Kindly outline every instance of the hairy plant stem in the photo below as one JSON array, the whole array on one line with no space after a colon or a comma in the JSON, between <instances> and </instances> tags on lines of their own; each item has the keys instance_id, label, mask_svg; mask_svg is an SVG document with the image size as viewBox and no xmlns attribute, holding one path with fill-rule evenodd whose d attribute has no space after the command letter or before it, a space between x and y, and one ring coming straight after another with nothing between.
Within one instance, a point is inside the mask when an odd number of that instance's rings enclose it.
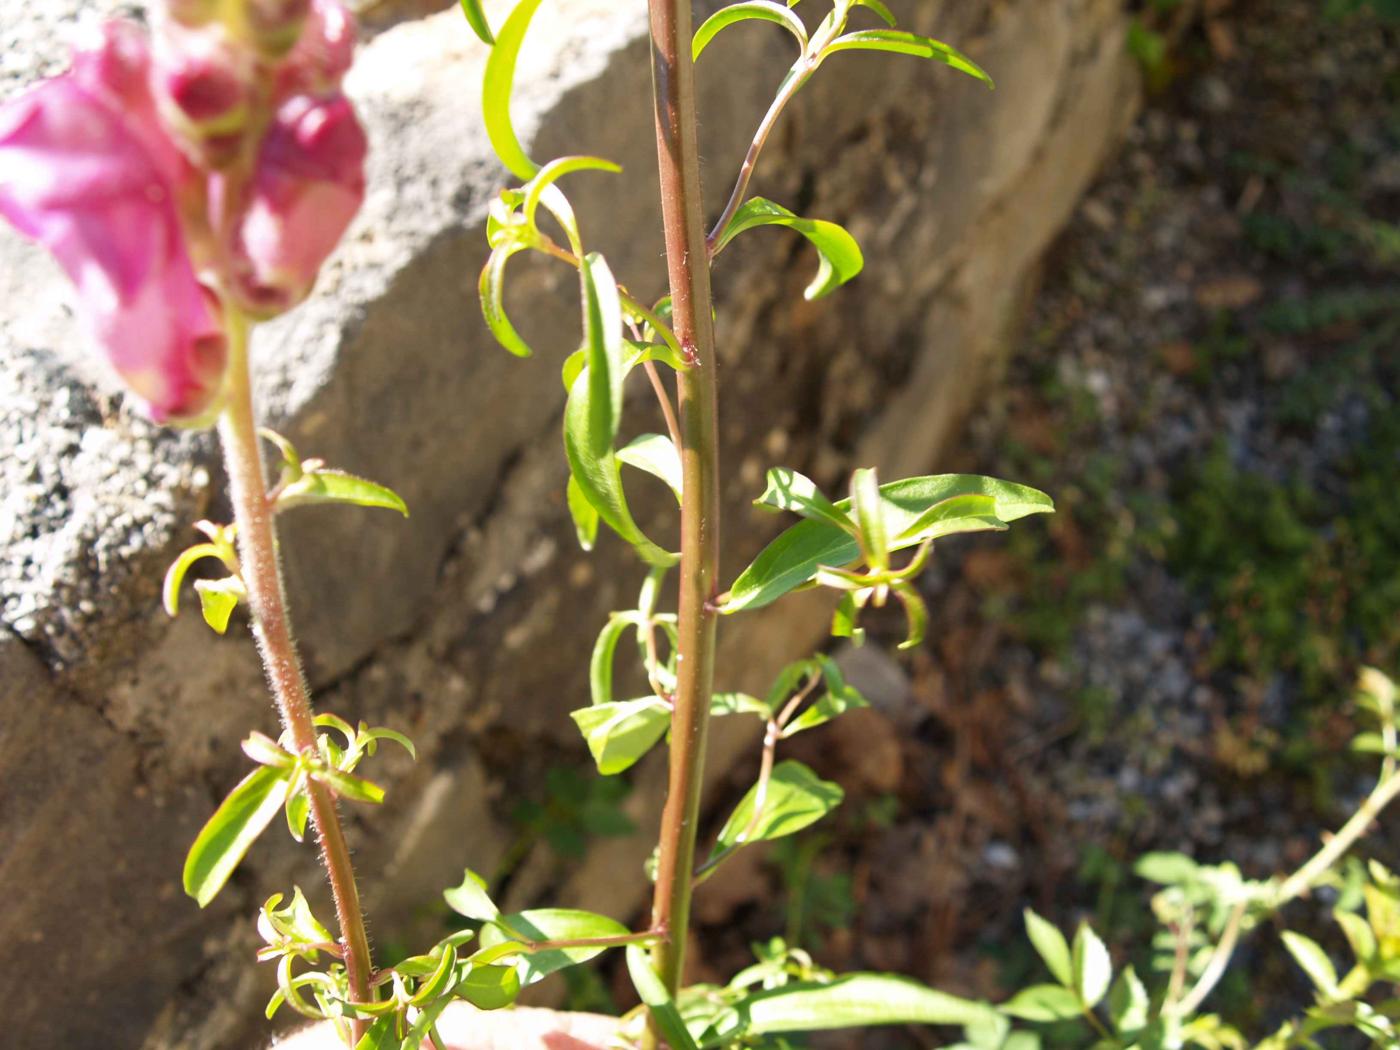
<instances>
[{"instance_id":1,"label":"hairy plant stem","mask_svg":"<svg viewBox=\"0 0 1400 1050\"><path fill-rule=\"evenodd\" d=\"M652 927L667 934L652 956L663 981L674 995L681 985L692 892L692 878L712 688L717 615L712 602L718 587L719 517L717 360L714 337L708 251L703 223L693 65L691 57L692 17L690 0L649 0L660 186L672 304L672 326L690 366L678 375L678 422L683 479L676 692L673 715L668 790L661 828ZM653 1047L659 1039L653 1027L647 1039Z\"/></svg>"},{"instance_id":2,"label":"hairy plant stem","mask_svg":"<svg viewBox=\"0 0 1400 1050\"><path fill-rule=\"evenodd\" d=\"M267 496L267 485L253 404L248 356L248 323L236 310L228 308L228 324L231 348L226 405L219 424L237 530L241 575L246 588L259 650L281 721L299 753L315 755L318 747L314 716L290 622L277 545L274 510ZM307 784L311 817L335 903L351 997L366 1003L372 998L370 951L351 860L333 794L323 785L311 779ZM360 1020L350 1023L354 1039L359 1040L365 1026Z\"/></svg>"}]
</instances>

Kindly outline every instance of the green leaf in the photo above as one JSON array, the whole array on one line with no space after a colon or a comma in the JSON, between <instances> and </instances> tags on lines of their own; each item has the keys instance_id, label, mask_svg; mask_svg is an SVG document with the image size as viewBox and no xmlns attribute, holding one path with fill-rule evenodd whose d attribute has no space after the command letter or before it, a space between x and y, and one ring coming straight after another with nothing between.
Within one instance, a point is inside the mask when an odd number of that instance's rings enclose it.
<instances>
[{"instance_id":1,"label":"green leaf","mask_svg":"<svg viewBox=\"0 0 1400 1050\"><path fill-rule=\"evenodd\" d=\"M782 733L781 738L785 739L795 734L824 724L848 711L869 707L868 701L855 689L847 684L835 661L823 655L816 658L823 674L827 691L817 702L808 707L789 723Z\"/></svg>"},{"instance_id":2,"label":"green leaf","mask_svg":"<svg viewBox=\"0 0 1400 1050\"><path fill-rule=\"evenodd\" d=\"M754 501L756 505L795 512L803 518L825 521L855 536L856 525L847 514L840 510L823 495L812 480L796 471L786 468L772 468L767 473L767 485L764 494Z\"/></svg>"},{"instance_id":3,"label":"green leaf","mask_svg":"<svg viewBox=\"0 0 1400 1050\"><path fill-rule=\"evenodd\" d=\"M299 843L304 841L306 829L309 817L309 797L303 785L300 789L290 792L286 800L284 808L286 821L289 832L293 839Z\"/></svg>"},{"instance_id":4,"label":"green leaf","mask_svg":"<svg viewBox=\"0 0 1400 1050\"><path fill-rule=\"evenodd\" d=\"M653 475L669 486L675 495L678 503L682 501L683 474L680 455L670 437L654 434L642 434L616 453L618 460Z\"/></svg>"},{"instance_id":5,"label":"green leaf","mask_svg":"<svg viewBox=\"0 0 1400 1050\"><path fill-rule=\"evenodd\" d=\"M863 645L866 631L858 626L859 612L860 608L853 593L843 591L833 615L831 633L833 637L849 638L856 647Z\"/></svg>"},{"instance_id":6,"label":"green leaf","mask_svg":"<svg viewBox=\"0 0 1400 1050\"><path fill-rule=\"evenodd\" d=\"M871 50L897 53L936 60L976 78L994 88L994 82L986 72L955 48L934 39L895 29L870 29L851 32L837 38L824 50L827 55L846 50Z\"/></svg>"},{"instance_id":7,"label":"green leaf","mask_svg":"<svg viewBox=\"0 0 1400 1050\"><path fill-rule=\"evenodd\" d=\"M338 795L353 800L377 805L383 802L385 795L384 788L364 778L334 768L326 768L315 771L311 774L313 778L326 784Z\"/></svg>"},{"instance_id":8,"label":"green leaf","mask_svg":"<svg viewBox=\"0 0 1400 1050\"><path fill-rule=\"evenodd\" d=\"M627 504L620 474L620 466L615 454L610 451L601 456L593 455L589 446L590 404L591 397L589 372L586 368L575 383L565 408L565 447L573 477L581 494L604 522L635 548L640 556L651 566L668 566L676 564L678 557L654 544L641 530L633 518Z\"/></svg>"},{"instance_id":9,"label":"green leaf","mask_svg":"<svg viewBox=\"0 0 1400 1050\"><path fill-rule=\"evenodd\" d=\"M1068 987L1073 983L1070 947L1066 939L1059 929L1027 907L1023 913L1024 921L1029 939L1053 976L1062 984Z\"/></svg>"},{"instance_id":10,"label":"green leaf","mask_svg":"<svg viewBox=\"0 0 1400 1050\"><path fill-rule=\"evenodd\" d=\"M739 1030L750 1035L901 1024L954 1025L977 1024L996 1014L988 1004L963 999L925 986L911 979L887 974L855 973L825 983L795 982L778 989L756 993L735 1005Z\"/></svg>"},{"instance_id":11,"label":"green leaf","mask_svg":"<svg viewBox=\"0 0 1400 1050\"><path fill-rule=\"evenodd\" d=\"M720 606L724 614L762 607L815 578L820 567L849 565L860 559L860 549L854 538L827 522L808 520L794 525L769 544L735 582ZM1030 487L976 475L936 475L902 480L881 485L886 533L892 537L891 550L905 549L921 542L904 534L933 505L956 496L985 495L995 499L997 520L1008 523L1031 514L1052 512L1055 506L1048 496ZM956 518L932 524L922 539L988 528L981 518ZM843 512L849 509L849 500L835 505Z\"/></svg>"},{"instance_id":12,"label":"green leaf","mask_svg":"<svg viewBox=\"0 0 1400 1050\"><path fill-rule=\"evenodd\" d=\"M469 25L481 41L489 45L494 45L495 39L490 29L489 24L480 5L480 0L461 0L461 7Z\"/></svg>"},{"instance_id":13,"label":"green leaf","mask_svg":"<svg viewBox=\"0 0 1400 1050\"><path fill-rule=\"evenodd\" d=\"M479 875L470 869L465 869L462 884L444 891L443 895L449 907L459 914L471 919L483 922L494 921L500 914L499 910L488 894L486 881Z\"/></svg>"},{"instance_id":14,"label":"green leaf","mask_svg":"<svg viewBox=\"0 0 1400 1050\"><path fill-rule=\"evenodd\" d=\"M483 948L501 947L511 943L621 936L629 932L626 927L612 919L586 911L567 909L537 909L503 916L481 929L480 942ZM528 986L557 971L592 959L607 949L601 946L563 949L551 949L522 955L517 965L523 983Z\"/></svg>"},{"instance_id":15,"label":"green leaf","mask_svg":"<svg viewBox=\"0 0 1400 1050\"><path fill-rule=\"evenodd\" d=\"M516 237L497 245L491 253L482 271L479 282L479 294L482 313L489 330L499 343L513 355L523 358L532 357L533 351L519 334L506 313L504 302L504 278L506 265L512 257L527 248L526 243Z\"/></svg>"},{"instance_id":16,"label":"green leaf","mask_svg":"<svg viewBox=\"0 0 1400 1050\"><path fill-rule=\"evenodd\" d=\"M416 749L412 741L405 735L395 730L385 727L366 728L363 723L357 737L370 754L374 753L377 741L386 740L396 743L406 750L412 759L416 760Z\"/></svg>"},{"instance_id":17,"label":"green leaf","mask_svg":"<svg viewBox=\"0 0 1400 1050\"><path fill-rule=\"evenodd\" d=\"M589 706L570 713L584 737L602 775L614 775L628 769L649 751L664 735L671 722L671 710L656 697L642 699Z\"/></svg>"},{"instance_id":18,"label":"green leaf","mask_svg":"<svg viewBox=\"0 0 1400 1050\"><path fill-rule=\"evenodd\" d=\"M686 1026L665 984L651 965L648 952L638 945L629 945L625 953L629 975L641 1001L646 1005L652 1019L672 1050L697 1050L697 1046Z\"/></svg>"},{"instance_id":19,"label":"green leaf","mask_svg":"<svg viewBox=\"0 0 1400 1050\"><path fill-rule=\"evenodd\" d=\"M281 511L303 506L335 503L393 510L408 518L409 511L403 499L391 489L363 478L337 470L321 469L306 474L282 490L277 499L277 510Z\"/></svg>"},{"instance_id":20,"label":"green leaf","mask_svg":"<svg viewBox=\"0 0 1400 1050\"><path fill-rule=\"evenodd\" d=\"M486 1010L496 1010L511 1006L519 996L522 986L518 968L513 966L487 964L483 966L473 966L466 976L455 988L455 993L479 1009Z\"/></svg>"},{"instance_id":21,"label":"green leaf","mask_svg":"<svg viewBox=\"0 0 1400 1050\"><path fill-rule=\"evenodd\" d=\"M599 514L587 500L573 475L569 476L566 491L566 502L575 526L576 534L581 548L586 552L592 550L596 542L599 523Z\"/></svg>"},{"instance_id":22,"label":"green leaf","mask_svg":"<svg viewBox=\"0 0 1400 1050\"><path fill-rule=\"evenodd\" d=\"M189 570L196 562L205 558L214 558L222 560L221 548L211 542L193 546L183 551L171 565L164 579L162 592L164 609L172 619L178 614L179 594L183 581Z\"/></svg>"},{"instance_id":23,"label":"green leaf","mask_svg":"<svg viewBox=\"0 0 1400 1050\"><path fill-rule=\"evenodd\" d=\"M964 520L981 523L981 528L992 530L1003 530L1008 526L996 516L997 503L993 497L979 494L952 497L933 505L901 531L897 539L902 544L921 541L926 538L949 534L942 528L948 523Z\"/></svg>"},{"instance_id":24,"label":"green leaf","mask_svg":"<svg viewBox=\"0 0 1400 1050\"><path fill-rule=\"evenodd\" d=\"M892 590L905 608L909 626L906 639L898 645L897 649L904 650L913 649L922 643L925 636L929 617L926 603L913 583L902 581L892 585Z\"/></svg>"},{"instance_id":25,"label":"green leaf","mask_svg":"<svg viewBox=\"0 0 1400 1050\"><path fill-rule=\"evenodd\" d=\"M761 197L753 197L739 208L716 242L713 254L718 255L736 236L750 229L771 225L785 226L801 234L817 249L820 257L819 272L803 294L809 301L821 298L859 274L865 264L860 246L846 230L837 224L822 220L805 219L774 202Z\"/></svg>"},{"instance_id":26,"label":"green leaf","mask_svg":"<svg viewBox=\"0 0 1400 1050\"><path fill-rule=\"evenodd\" d=\"M585 257L580 268L589 396L589 422L587 433L589 451L596 458L609 454L621 422L625 376L623 318L617 284L604 258L595 252Z\"/></svg>"},{"instance_id":27,"label":"green leaf","mask_svg":"<svg viewBox=\"0 0 1400 1050\"><path fill-rule=\"evenodd\" d=\"M808 42L807 32L802 21L785 7L770 0L747 0L722 8L706 20L695 33L693 41L693 61L697 60L708 45L720 31L741 21L757 19L783 25L798 39L801 49L805 52Z\"/></svg>"},{"instance_id":28,"label":"green leaf","mask_svg":"<svg viewBox=\"0 0 1400 1050\"><path fill-rule=\"evenodd\" d=\"M898 23L894 14L887 5L880 0L856 0L856 6L864 7L873 11L892 28Z\"/></svg>"},{"instance_id":29,"label":"green leaf","mask_svg":"<svg viewBox=\"0 0 1400 1050\"><path fill-rule=\"evenodd\" d=\"M487 61L482 96L483 118L490 141L498 157L506 168L522 180L530 180L540 169L526 154L518 139L511 118L511 99L517 61L529 25L542 0L521 0L502 27Z\"/></svg>"},{"instance_id":30,"label":"green leaf","mask_svg":"<svg viewBox=\"0 0 1400 1050\"><path fill-rule=\"evenodd\" d=\"M768 705L759 699L748 694L736 692L713 693L710 711L712 718L736 714L753 714L765 720L773 715Z\"/></svg>"},{"instance_id":31,"label":"green leaf","mask_svg":"<svg viewBox=\"0 0 1400 1050\"><path fill-rule=\"evenodd\" d=\"M1109 1014L1118 1033L1125 1036L1146 1027L1150 1019L1150 998L1146 988L1130 964L1122 971L1110 990L1108 1002Z\"/></svg>"},{"instance_id":32,"label":"green leaf","mask_svg":"<svg viewBox=\"0 0 1400 1050\"><path fill-rule=\"evenodd\" d=\"M1328 1000L1338 998L1340 994L1336 970L1326 953L1316 942L1305 936L1292 931L1282 931L1281 936L1286 948L1307 975L1321 997Z\"/></svg>"},{"instance_id":33,"label":"green leaf","mask_svg":"<svg viewBox=\"0 0 1400 1050\"><path fill-rule=\"evenodd\" d=\"M221 635L225 634L232 614L239 602L246 594L246 590L240 578L230 577L220 580L197 580L194 586L200 599L202 616L207 624L217 633Z\"/></svg>"},{"instance_id":34,"label":"green leaf","mask_svg":"<svg viewBox=\"0 0 1400 1050\"><path fill-rule=\"evenodd\" d=\"M1091 1009L1101 1002L1108 990L1112 976L1111 960L1107 949L1103 942L1086 923L1081 923L1076 932L1071 951L1074 989L1085 1007Z\"/></svg>"},{"instance_id":35,"label":"green leaf","mask_svg":"<svg viewBox=\"0 0 1400 1050\"><path fill-rule=\"evenodd\" d=\"M889 538L886 531L883 503L875 469L863 468L853 472L850 489L851 493L850 505L858 526L860 543L863 557L872 571L883 573L889 568Z\"/></svg>"},{"instance_id":36,"label":"green leaf","mask_svg":"<svg viewBox=\"0 0 1400 1050\"><path fill-rule=\"evenodd\" d=\"M1173 885L1192 880L1197 876L1200 867L1193 859L1181 853L1152 852L1141 856L1134 865L1134 872L1143 879L1163 885Z\"/></svg>"},{"instance_id":37,"label":"green leaf","mask_svg":"<svg viewBox=\"0 0 1400 1050\"><path fill-rule=\"evenodd\" d=\"M1351 949L1358 963L1367 963L1376 956L1379 945L1371 925L1361 916L1354 912L1334 911L1334 917L1341 926Z\"/></svg>"},{"instance_id":38,"label":"green leaf","mask_svg":"<svg viewBox=\"0 0 1400 1050\"><path fill-rule=\"evenodd\" d=\"M388 1015L375 1021L355 1045L355 1050L401 1050L402 1042L397 1033L397 1017Z\"/></svg>"},{"instance_id":39,"label":"green leaf","mask_svg":"<svg viewBox=\"0 0 1400 1050\"><path fill-rule=\"evenodd\" d=\"M838 785L821 779L808 767L796 761L786 760L773 767L761 811L755 820L758 784L751 788L735 809L720 832L712 854L713 859L745 844L784 837L806 828L824 817L841 803L844 793Z\"/></svg>"},{"instance_id":40,"label":"green leaf","mask_svg":"<svg viewBox=\"0 0 1400 1050\"><path fill-rule=\"evenodd\" d=\"M1000 1005L1000 1009L1004 1014L1024 1020L1041 1023L1067 1019L1081 1016L1083 1008L1075 992L1059 985L1041 984L1021 990L1010 1000Z\"/></svg>"},{"instance_id":41,"label":"green leaf","mask_svg":"<svg viewBox=\"0 0 1400 1050\"><path fill-rule=\"evenodd\" d=\"M263 766L257 769L242 780L225 799L199 833L186 858L183 874L184 891L196 900L201 908L213 900L256 839L275 817L286 799L289 784L285 771Z\"/></svg>"},{"instance_id":42,"label":"green leaf","mask_svg":"<svg viewBox=\"0 0 1400 1050\"><path fill-rule=\"evenodd\" d=\"M637 614L625 613L613 613L600 632L593 648L590 659L590 688L592 705L612 704L614 697L613 683L615 654L623 633L638 626Z\"/></svg>"}]
</instances>

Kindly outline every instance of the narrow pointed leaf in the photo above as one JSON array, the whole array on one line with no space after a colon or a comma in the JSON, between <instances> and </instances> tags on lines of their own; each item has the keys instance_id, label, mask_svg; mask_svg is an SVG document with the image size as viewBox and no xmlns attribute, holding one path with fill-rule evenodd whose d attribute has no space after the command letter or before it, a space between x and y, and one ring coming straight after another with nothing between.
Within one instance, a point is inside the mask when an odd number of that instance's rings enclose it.
<instances>
[{"instance_id":1,"label":"narrow pointed leaf","mask_svg":"<svg viewBox=\"0 0 1400 1050\"><path fill-rule=\"evenodd\" d=\"M718 856L744 844L781 838L795 833L820 820L840 804L845 795L839 785L820 779L809 767L789 759L779 763L773 768L762 807L756 820L754 816L757 800L757 785L746 794L720 831L712 856Z\"/></svg>"},{"instance_id":2,"label":"narrow pointed leaf","mask_svg":"<svg viewBox=\"0 0 1400 1050\"><path fill-rule=\"evenodd\" d=\"M1084 1006L1091 1009L1101 1002L1109 988L1112 975L1111 960L1107 949L1103 942L1086 923L1080 923L1071 948L1072 971L1074 988Z\"/></svg>"},{"instance_id":3,"label":"narrow pointed leaf","mask_svg":"<svg viewBox=\"0 0 1400 1050\"><path fill-rule=\"evenodd\" d=\"M671 711L655 697L589 706L570 713L582 733L601 775L614 775L628 769L644 756L664 735L671 722Z\"/></svg>"},{"instance_id":4,"label":"narrow pointed leaf","mask_svg":"<svg viewBox=\"0 0 1400 1050\"><path fill-rule=\"evenodd\" d=\"M221 558L220 548L213 544L198 544L183 551L172 564L166 574L163 584L163 603L166 613L173 618L178 614L179 594L183 581L189 570L196 562L205 558Z\"/></svg>"},{"instance_id":5,"label":"narrow pointed leaf","mask_svg":"<svg viewBox=\"0 0 1400 1050\"><path fill-rule=\"evenodd\" d=\"M859 245L845 229L832 222L802 218L773 201L754 196L742 206L719 237L714 250L716 255L742 232L762 226L777 225L789 228L801 234L817 249L820 259L818 274L805 291L805 297L810 300L821 298L859 274L864 264L863 255Z\"/></svg>"},{"instance_id":6,"label":"narrow pointed leaf","mask_svg":"<svg viewBox=\"0 0 1400 1050\"><path fill-rule=\"evenodd\" d=\"M504 278L506 265L512 257L525 249L526 245L517 239L495 246L482 272L479 283L479 293L483 317L491 333L502 346L515 356L527 358L534 352L519 334L506 313L504 303Z\"/></svg>"},{"instance_id":7,"label":"narrow pointed leaf","mask_svg":"<svg viewBox=\"0 0 1400 1050\"><path fill-rule=\"evenodd\" d=\"M221 635L225 634L232 614L246 592L241 580L232 577L222 580L198 580L194 585L201 603L201 612L206 623L217 633Z\"/></svg>"},{"instance_id":8,"label":"narrow pointed leaf","mask_svg":"<svg viewBox=\"0 0 1400 1050\"><path fill-rule=\"evenodd\" d=\"M495 39L480 4L480 0L460 0L461 6L469 26L482 42L488 45L494 45Z\"/></svg>"},{"instance_id":9,"label":"narrow pointed leaf","mask_svg":"<svg viewBox=\"0 0 1400 1050\"><path fill-rule=\"evenodd\" d=\"M794 512L805 518L824 521L854 535L856 527L850 516L838 508L822 494L814 482L797 471L786 468L772 468L767 473L767 486L763 494L755 501L756 505Z\"/></svg>"},{"instance_id":10,"label":"narrow pointed leaf","mask_svg":"<svg viewBox=\"0 0 1400 1050\"><path fill-rule=\"evenodd\" d=\"M517 61L529 25L542 0L521 0L500 30L487 62L482 95L483 117L491 144L504 166L522 180L530 180L540 169L525 152L519 141L511 119L511 99Z\"/></svg>"},{"instance_id":11,"label":"narrow pointed leaf","mask_svg":"<svg viewBox=\"0 0 1400 1050\"><path fill-rule=\"evenodd\" d=\"M1043 984L1025 988L999 1007L1004 1014L1024 1020L1043 1023L1078 1017L1082 1014L1083 1008L1076 993L1071 989L1051 984Z\"/></svg>"},{"instance_id":12,"label":"narrow pointed leaf","mask_svg":"<svg viewBox=\"0 0 1400 1050\"><path fill-rule=\"evenodd\" d=\"M934 39L895 29L869 29L852 32L839 37L826 48L825 55L850 50L868 50L889 52L933 59L969 75L994 88L994 81L983 69L955 48Z\"/></svg>"},{"instance_id":13,"label":"narrow pointed leaf","mask_svg":"<svg viewBox=\"0 0 1400 1050\"><path fill-rule=\"evenodd\" d=\"M896 26L897 20L890 8L881 0L856 0L857 5L871 10L891 28Z\"/></svg>"},{"instance_id":14,"label":"narrow pointed leaf","mask_svg":"<svg viewBox=\"0 0 1400 1050\"><path fill-rule=\"evenodd\" d=\"M619 461L642 470L656 477L670 487L679 503L682 499L682 486L683 482L681 458L670 437L654 434L643 434L615 453Z\"/></svg>"},{"instance_id":15,"label":"narrow pointed leaf","mask_svg":"<svg viewBox=\"0 0 1400 1050\"><path fill-rule=\"evenodd\" d=\"M802 50L806 49L808 42L806 29L801 20L786 7L771 0L745 0L722 8L709 17L696 31L693 40L693 60L698 60L703 51L719 32L728 27L742 21L758 19L782 25L796 37Z\"/></svg>"},{"instance_id":16,"label":"narrow pointed leaf","mask_svg":"<svg viewBox=\"0 0 1400 1050\"><path fill-rule=\"evenodd\" d=\"M281 492L276 503L279 511L301 506L335 503L394 510L408 518L409 513L406 503L398 494L385 486L342 471L324 469L306 474Z\"/></svg>"},{"instance_id":17,"label":"narrow pointed leaf","mask_svg":"<svg viewBox=\"0 0 1400 1050\"><path fill-rule=\"evenodd\" d=\"M630 931L626 927L610 918L586 911L570 909L536 909L503 916L481 929L480 944L487 949L505 945L512 941L543 941L622 936ZM521 955L517 964L523 984L528 986L559 970L592 959L607 949L602 947L552 949Z\"/></svg>"},{"instance_id":18,"label":"narrow pointed leaf","mask_svg":"<svg viewBox=\"0 0 1400 1050\"><path fill-rule=\"evenodd\" d=\"M260 767L242 780L225 799L199 833L186 858L183 875L184 890L203 908L216 896L256 839L276 816L287 796L288 781L284 771L269 767Z\"/></svg>"},{"instance_id":19,"label":"narrow pointed leaf","mask_svg":"<svg viewBox=\"0 0 1400 1050\"><path fill-rule=\"evenodd\" d=\"M944 1025L978 1024L996 1016L990 1004L964 999L925 986L911 979L886 974L854 973L825 983L795 982L778 989L758 993L736 1004L735 1013L744 1020L743 1030L751 1035L905 1024Z\"/></svg>"},{"instance_id":20,"label":"narrow pointed leaf","mask_svg":"<svg viewBox=\"0 0 1400 1050\"><path fill-rule=\"evenodd\" d=\"M1287 949L1311 981L1322 999L1336 999L1340 994L1336 970L1327 954L1316 942L1305 936L1292 931L1283 931L1281 936Z\"/></svg>"},{"instance_id":21,"label":"narrow pointed leaf","mask_svg":"<svg viewBox=\"0 0 1400 1050\"><path fill-rule=\"evenodd\" d=\"M575 478L570 474L566 491L566 500L580 546L585 551L591 551L596 543L599 523L599 514L588 501Z\"/></svg>"},{"instance_id":22,"label":"narrow pointed leaf","mask_svg":"<svg viewBox=\"0 0 1400 1050\"><path fill-rule=\"evenodd\" d=\"M666 1040L671 1050L697 1050L697 1045L690 1033L665 984L652 966L648 952L639 946L631 945L626 948L626 960L629 974L640 999L647 1007L651 1018Z\"/></svg>"},{"instance_id":23,"label":"narrow pointed leaf","mask_svg":"<svg viewBox=\"0 0 1400 1050\"><path fill-rule=\"evenodd\" d=\"M891 550L905 549L931 538L988 528L982 518L958 518L932 523L919 540L904 534L933 505L958 495L986 495L995 499L997 520L1008 523L1031 514L1053 512L1054 504L1047 495L1029 487L977 475L937 475L900 480L880 486ZM808 520L794 525L773 541L737 579L720 606L725 614L761 607L815 578L820 566L842 566L855 563L861 555L856 539L827 522ZM849 500L835 505L842 512L849 510Z\"/></svg>"},{"instance_id":24,"label":"narrow pointed leaf","mask_svg":"<svg viewBox=\"0 0 1400 1050\"><path fill-rule=\"evenodd\" d=\"M465 917L483 922L494 921L500 914L499 909L489 896L485 879L470 869L465 869L462 883L443 892L444 899L452 910Z\"/></svg>"},{"instance_id":25,"label":"narrow pointed leaf","mask_svg":"<svg viewBox=\"0 0 1400 1050\"><path fill-rule=\"evenodd\" d=\"M1023 913L1027 933L1034 947L1052 974L1063 986L1070 987L1073 981L1070 946L1060 929L1027 907Z\"/></svg>"},{"instance_id":26,"label":"narrow pointed leaf","mask_svg":"<svg viewBox=\"0 0 1400 1050\"><path fill-rule=\"evenodd\" d=\"M1130 964L1122 971L1110 990L1108 1002L1109 1014L1115 1029L1121 1035L1127 1035L1146 1027L1149 1021L1150 1005L1149 992Z\"/></svg>"}]
</instances>

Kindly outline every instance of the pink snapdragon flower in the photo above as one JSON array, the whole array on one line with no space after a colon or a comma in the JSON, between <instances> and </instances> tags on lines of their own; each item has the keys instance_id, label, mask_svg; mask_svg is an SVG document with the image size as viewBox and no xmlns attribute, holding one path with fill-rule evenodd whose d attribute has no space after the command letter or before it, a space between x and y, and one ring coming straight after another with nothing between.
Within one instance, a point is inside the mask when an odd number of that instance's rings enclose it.
<instances>
[{"instance_id":1,"label":"pink snapdragon flower","mask_svg":"<svg viewBox=\"0 0 1400 1050\"><path fill-rule=\"evenodd\" d=\"M219 392L227 351L217 304L198 281L181 224L179 197L197 176L166 137L149 88L150 53L139 30L127 23L110 23L95 50L78 55L70 72L46 82L0 110L0 213L22 233L48 248L77 287L82 318L104 348L108 360L156 420L191 419L209 411Z\"/></svg>"},{"instance_id":2,"label":"pink snapdragon flower","mask_svg":"<svg viewBox=\"0 0 1400 1050\"><path fill-rule=\"evenodd\" d=\"M117 372L155 420L191 421L207 417L217 406L229 355L221 300L262 319L284 311L302 300L364 199L366 136L340 87L354 48L354 20L338 0L243 0L242 6L167 0L153 55L145 33L127 22L108 23L97 46L75 54L72 70L0 107L0 215L55 256L77 288L81 314Z\"/></svg>"}]
</instances>

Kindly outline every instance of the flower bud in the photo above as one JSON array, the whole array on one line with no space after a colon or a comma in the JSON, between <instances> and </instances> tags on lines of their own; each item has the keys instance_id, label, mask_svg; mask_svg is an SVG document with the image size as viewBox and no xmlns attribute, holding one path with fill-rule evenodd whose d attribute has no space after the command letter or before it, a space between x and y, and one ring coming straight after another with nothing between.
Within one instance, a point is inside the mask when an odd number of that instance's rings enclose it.
<instances>
[{"instance_id":1,"label":"flower bud","mask_svg":"<svg viewBox=\"0 0 1400 1050\"><path fill-rule=\"evenodd\" d=\"M253 316L268 317L291 308L307 296L322 264L340 239L364 199L367 139L348 99L339 95L326 99L299 96L283 104L262 143L254 174L240 210L232 253L234 257L233 293L240 306Z\"/></svg>"},{"instance_id":2,"label":"flower bud","mask_svg":"<svg viewBox=\"0 0 1400 1050\"><path fill-rule=\"evenodd\" d=\"M299 94L330 95L339 90L342 81L352 62L356 39L356 29L354 17L339 0L312 0L305 28L295 46L278 68L276 94L279 100Z\"/></svg>"},{"instance_id":3,"label":"flower bud","mask_svg":"<svg viewBox=\"0 0 1400 1050\"><path fill-rule=\"evenodd\" d=\"M71 72L43 83L0 108L0 215L50 251L77 287L80 314L103 348L107 360L157 420L197 418L212 409L221 389L227 349L217 305L196 278L180 218L179 197L190 170L160 125L147 86L150 60L137 30L122 24L111 24L93 52L77 55Z\"/></svg>"},{"instance_id":4,"label":"flower bud","mask_svg":"<svg viewBox=\"0 0 1400 1050\"><path fill-rule=\"evenodd\" d=\"M158 36L155 59L155 76L165 114L180 136L191 158L204 167L218 169L228 165L240 155L245 131L250 119L256 71L253 57L232 42L220 26L194 30L166 24Z\"/></svg>"}]
</instances>

